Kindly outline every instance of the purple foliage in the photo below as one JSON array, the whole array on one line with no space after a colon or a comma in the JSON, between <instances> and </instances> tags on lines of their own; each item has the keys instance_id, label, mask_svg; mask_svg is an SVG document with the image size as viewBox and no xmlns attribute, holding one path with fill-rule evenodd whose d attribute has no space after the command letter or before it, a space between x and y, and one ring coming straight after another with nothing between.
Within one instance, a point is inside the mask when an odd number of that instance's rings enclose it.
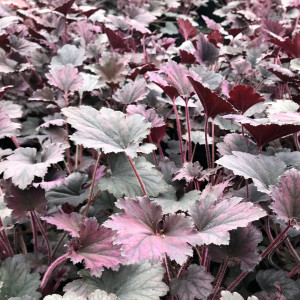
<instances>
[{"instance_id":1,"label":"purple foliage","mask_svg":"<svg viewBox=\"0 0 300 300\"><path fill-rule=\"evenodd\" d=\"M241 293L247 299L299 299L300 143L300 62L299 1L260 1L165 0L161 1L139 0L96 1L84 0L1 0L0 8L0 299L84 299L195 300L242 299Z\"/></svg>"}]
</instances>

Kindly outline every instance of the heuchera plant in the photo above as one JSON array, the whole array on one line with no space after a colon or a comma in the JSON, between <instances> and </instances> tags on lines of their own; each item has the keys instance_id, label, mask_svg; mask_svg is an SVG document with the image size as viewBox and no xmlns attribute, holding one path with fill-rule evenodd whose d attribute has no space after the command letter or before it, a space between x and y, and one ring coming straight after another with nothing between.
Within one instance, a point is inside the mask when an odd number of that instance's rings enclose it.
<instances>
[{"instance_id":1,"label":"heuchera plant","mask_svg":"<svg viewBox=\"0 0 300 300\"><path fill-rule=\"evenodd\" d=\"M88 0L1 0L0 6L0 299L146 300L243 300L300 300L300 140L300 37L299 26L300 6L297 0L239 0L235 1L189 0L116 0L112 1Z\"/></svg>"}]
</instances>

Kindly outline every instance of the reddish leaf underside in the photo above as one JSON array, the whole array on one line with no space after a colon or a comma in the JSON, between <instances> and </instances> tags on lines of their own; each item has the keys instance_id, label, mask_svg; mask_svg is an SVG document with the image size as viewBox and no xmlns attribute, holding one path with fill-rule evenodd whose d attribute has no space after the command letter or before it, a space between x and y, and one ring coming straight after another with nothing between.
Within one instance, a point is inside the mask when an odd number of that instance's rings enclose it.
<instances>
[{"instance_id":1,"label":"reddish leaf underside","mask_svg":"<svg viewBox=\"0 0 300 300\"><path fill-rule=\"evenodd\" d=\"M228 100L236 109L240 111L241 111L243 115L247 109L256 104L264 101L264 99L260 94L256 93L253 87L249 86L241 85L237 85L231 90L229 94L230 98Z\"/></svg>"},{"instance_id":2,"label":"reddish leaf underside","mask_svg":"<svg viewBox=\"0 0 300 300\"><path fill-rule=\"evenodd\" d=\"M223 114L231 112L234 112L234 109L232 105L228 102L224 100L219 96L208 88L204 87L199 81L194 80L191 76L187 76L199 98L204 108L204 112L208 118L209 117L210 117L214 119L217 115Z\"/></svg>"}]
</instances>

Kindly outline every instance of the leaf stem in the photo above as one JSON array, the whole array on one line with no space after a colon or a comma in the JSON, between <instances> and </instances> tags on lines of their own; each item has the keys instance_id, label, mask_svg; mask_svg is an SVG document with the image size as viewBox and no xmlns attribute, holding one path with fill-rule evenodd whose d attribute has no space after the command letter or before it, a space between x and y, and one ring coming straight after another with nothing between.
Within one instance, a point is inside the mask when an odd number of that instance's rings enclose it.
<instances>
[{"instance_id":1,"label":"leaf stem","mask_svg":"<svg viewBox=\"0 0 300 300\"><path fill-rule=\"evenodd\" d=\"M30 218L32 230L33 238L34 246L34 250L36 253L37 249L37 231L34 217L33 212L34 211L30 211Z\"/></svg>"},{"instance_id":2,"label":"leaf stem","mask_svg":"<svg viewBox=\"0 0 300 300\"><path fill-rule=\"evenodd\" d=\"M203 244L202 253L201 265L200 263L201 266L206 266L206 262L208 250L206 246L204 245Z\"/></svg>"},{"instance_id":3,"label":"leaf stem","mask_svg":"<svg viewBox=\"0 0 300 300\"><path fill-rule=\"evenodd\" d=\"M287 276L288 278L292 277L292 276L300 267L300 263L295 267L294 267L292 271L290 273L289 272Z\"/></svg>"},{"instance_id":4,"label":"leaf stem","mask_svg":"<svg viewBox=\"0 0 300 300\"><path fill-rule=\"evenodd\" d=\"M52 260L51 249L48 238L40 220L35 211L32 211L33 215L34 216L36 220L40 231L46 244L48 255L49 264L50 264Z\"/></svg>"},{"instance_id":5,"label":"leaf stem","mask_svg":"<svg viewBox=\"0 0 300 300\"><path fill-rule=\"evenodd\" d=\"M219 290L219 288L223 279L225 272L227 268L230 257L228 256L227 255L225 262L221 266L219 274L217 278L215 287L214 288L214 292L212 297L211 300L215 300L214 299L216 296Z\"/></svg>"},{"instance_id":6,"label":"leaf stem","mask_svg":"<svg viewBox=\"0 0 300 300\"><path fill-rule=\"evenodd\" d=\"M205 146L207 162L208 168L211 168L210 163L211 159L210 158L210 154L208 142L208 117L209 116L205 115L205 129L204 127L205 133Z\"/></svg>"},{"instance_id":7,"label":"leaf stem","mask_svg":"<svg viewBox=\"0 0 300 300\"><path fill-rule=\"evenodd\" d=\"M129 160L131 166L137 178L141 188L144 196L147 196L147 193L143 183L139 175L131 158L127 155L126 155L128 160Z\"/></svg>"},{"instance_id":8,"label":"leaf stem","mask_svg":"<svg viewBox=\"0 0 300 300\"><path fill-rule=\"evenodd\" d=\"M187 127L188 139L188 161L191 162L192 160L192 147L191 132L189 112L188 103L189 99L185 99L186 118Z\"/></svg>"},{"instance_id":9,"label":"leaf stem","mask_svg":"<svg viewBox=\"0 0 300 300\"><path fill-rule=\"evenodd\" d=\"M64 239L67 235L69 233L65 232L60 239L57 244L54 250L53 249L52 257L52 261L55 255L62 243Z\"/></svg>"},{"instance_id":10,"label":"leaf stem","mask_svg":"<svg viewBox=\"0 0 300 300\"><path fill-rule=\"evenodd\" d=\"M182 141L181 125L180 123L178 111L175 102L175 98L172 99L173 105L173 107L176 119L177 130L179 142L180 149L181 155L181 159L183 165L185 161L183 146Z\"/></svg>"},{"instance_id":11,"label":"leaf stem","mask_svg":"<svg viewBox=\"0 0 300 300\"><path fill-rule=\"evenodd\" d=\"M211 167L214 168L215 160L215 145L214 141L215 137L215 131L214 118L212 118L212 163Z\"/></svg>"},{"instance_id":12,"label":"leaf stem","mask_svg":"<svg viewBox=\"0 0 300 300\"><path fill-rule=\"evenodd\" d=\"M97 171L97 169L101 155L101 152L98 152L98 153L94 169L93 173L92 180L90 188L90 192L87 204L82 215L87 216L88 211L91 204L92 203L93 193L95 182Z\"/></svg>"},{"instance_id":13,"label":"leaf stem","mask_svg":"<svg viewBox=\"0 0 300 300\"><path fill-rule=\"evenodd\" d=\"M17 148L21 147L20 146L17 140L14 136L11 136L11 138L13 142L16 147Z\"/></svg>"},{"instance_id":14,"label":"leaf stem","mask_svg":"<svg viewBox=\"0 0 300 300\"><path fill-rule=\"evenodd\" d=\"M42 281L40 285L40 291L43 291L46 285L51 278L53 272L55 268L63 262L68 258L69 253L66 253L55 260L48 268L43 277Z\"/></svg>"},{"instance_id":15,"label":"leaf stem","mask_svg":"<svg viewBox=\"0 0 300 300\"><path fill-rule=\"evenodd\" d=\"M164 258L163 259L164 264L166 269L167 277L168 285L171 281L171 277L169 268L168 263L167 255L165 254Z\"/></svg>"}]
</instances>

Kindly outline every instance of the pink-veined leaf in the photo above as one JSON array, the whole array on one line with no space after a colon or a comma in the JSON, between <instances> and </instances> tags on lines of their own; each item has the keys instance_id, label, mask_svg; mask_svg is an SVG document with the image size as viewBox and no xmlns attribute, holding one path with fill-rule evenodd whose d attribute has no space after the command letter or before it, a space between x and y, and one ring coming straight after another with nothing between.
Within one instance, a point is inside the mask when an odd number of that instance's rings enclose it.
<instances>
[{"instance_id":1,"label":"pink-veined leaf","mask_svg":"<svg viewBox=\"0 0 300 300\"><path fill-rule=\"evenodd\" d=\"M257 220L266 215L266 213L258 206L256 206L249 202L242 202L243 199L235 197L228 199L224 199L218 202L213 198L203 198L196 202L194 206L190 209L190 213L199 232L198 233L196 239L198 245L207 244L217 244L215 245L229 244L229 231L241 227L245 227L250 222Z\"/></svg>"},{"instance_id":2,"label":"pink-veined leaf","mask_svg":"<svg viewBox=\"0 0 300 300\"><path fill-rule=\"evenodd\" d=\"M270 207L274 211L278 218L283 220L287 222L289 220L296 219L297 221L295 228L300 229L299 223L300 217L300 172L295 169L291 169L282 175L279 180L277 184L271 191L271 197L273 201Z\"/></svg>"},{"instance_id":3,"label":"pink-veined leaf","mask_svg":"<svg viewBox=\"0 0 300 300\"><path fill-rule=\"evenodd\" d=\"M73 263L77 263L84 261L86 267L90 270L91 274L97 277L101 276L104 267L111 268L116 271L123 260L120 250L121 246L113 244L113 238L115 234L111 229L101 226L100 228L98 222L95 218L87 218L80 214L76 213L67 214L63 213L58 213L53 216L43 218L49 223L54 225L58 228L69 232L73 238L71 240L68 244L69 253L69 257Z\"/></svg>"},{"instance_id":4,"label":"pink-veined leaf","mask_svg":"<svg viewBox=\"0 0 300 300\"><path fill-rule=\"evenodd\" d=\"M224 114L230 112L234 112L234 109L232 105L228 102L224 100L219 96L208 88L204 87L201 82L194 79L190 76L187 76L187 77L192 85L202 104L204 109L204 113L205 113L207 117L215 118L216 116L220 114Z\"/></svg>"},{"instance_id":5,"label":"pink-veined leaf","mask_svg":"<svg viewBox=\"0 0 300 300\"><path fill-rule=\"evenodd\" d=\"M210 273L206 272L204 267L195 264L191 264L186 270L184 270L181 274L179 278L173 278L170 283L170 291L173 296L177 296L181 300L206 299L211 294L213 290L212 283L214 279Z\"/></svg>"},{"instance_id":6,"label":"pink-veined leaf","mask_svg":"<svg viewBox=\"0 0 300 300\"><path fill-rule=\"evenodd\" d=\"M45 192L42 188L38 188L30 187L26 190L22 190L11 184L9 188L6 192L4 199L6 203L8 208L12 209L12 217L16 220L21 221L26 219L27 212L31 211L35 211L41 214L44 214L46 210L46 205Z\"/></svg>"},{"instance_id":7,"label":"pink-veined leaf","mask_svg":"<svg viewBox=\"0 0 300 300\"><path fill-rule=\"evenodd\" d=\"M101 276L104 267L113 269L114 270L118 270L119 266L123 261L120 250L121 246L113 244L113 237L115 236L115 232L110 229L102 226L100 228L98 222L95 218L89 218L79 225L79 238L72 239L68 246L69 250L71 251L70 258L73 263L78 263L83 260L86 268L90 270L91 274L97 277Z\"/></svg>"},{"instance_id":8,"label":"pink-veined leaf","mask_svg":"<svg viewBox=\"0 0 300 300\"><path fill-rule=\"evenodd\" d=\"M129 198L119 199L116 204L117 208L124 209L124 213L114 214L111 219L105 222L104 226L118 231L114 241L115 244L123 244L122 251L128 262L131 263L141 262L147 260L153 263L158 261L163 258L165 254L169 256L171 260L175 260L178 264L183 264L187 257L192 255L192 248L188 244L196 235L191 218L180 214L170 214L163 219L162 208L156 201L152 201L147 197L137 197L137 200Z\"/></svg>"},{"instance_id":9,"label":"pink-veined leaf","mask_svg":"<svg viewBox=\"0 0 300 300\"><path fill-rule=\"evenodd\" d=\"M153 108L147 109L144 106L140 105L128 105L126 110L129 115L139 114L143 116L144 116L147 122L151 123L151 128L160 127L165 126L166 125L163 118L159 116L155 110Z\"/></svg>"},{"instance_id":10,"label":"pink-veined leaf","mask_svg":"<svg viewBox=\"0 0 300 300\"><path fill-rule=\"evenodd\" d=\"M185 40L187 40L191 37L197 36L196 35L196 27L194 27L188 19L186 19L178 18L178 22L179 30L180 34L184 37Z\"/></svg>"},{"instance_id":11,"label":"pink-veined leaf","mask_svg":"<svg viewBox=\"0 0 300 300\"><path fill-rule=\"evenodd\" d=\"M262 233L253 225L249 224L246 228L239 228L230 232L230 240L229 245L216 246L214 245L209 246L209 255L213 261L219 262L223 262L228 256L230 257L229 262L235 263L236 261L241 262L241 268L243 272L246 272L254 269L255 266L260 262L261 258L260 254L257 253L256 249L258 245L262 240Z\"/></svg>"},{"instance_id":12,"label":"pink-veined leaf","mask_svg":"<svg viewBox=\"0 0 300 300\"><path fill-rule=\"evenodd\" d=\"M67 116L68 123L78 131L69 137L77 144L80 144L88 148L101 148L104 153L117 153L124 152L129 156L133 158L136 157L138 152L149 153L156 148L155 145L145 143L140 145L150 132L151 124L145 121L144 117L138 114L128 116L120 111L116 111L104 107L99 111L92 107L88 106L82 106L78 107L70 107L62 109L63 114Z\"/></svg>"},{"instance_id":13,"label":"pink-veined leaf","mask_svg":"<svg viewBox=\"0 0 300 300\"><path fill-rule=\"evenodd\" d=\"M70 65L67 65L62 68L58 69L54 69L47 73L46 76L49 81L49 85L50 84L56 87L65 93L65 94L76 91L83 85L83 79L76 68Z\"/></svg>"},{"instance_id":14,"label":"pink-veined leaf","mask_svg":"<svg viewBox=\"0 0 300 300\"><path fill-rule=\"evenodd\" d=\"M56 226L59 229L65 230L65 231L69 232L72 237L79 237L80 225L80 224L84 223L87 218L80 214L73 212L75 213L68 214L59 212L55 214L52 216L42 218L47 221L49 223Z\"/></svg>"},{"instance_id":15,"label":"pink-veined leaf","mask_svg":"<svg viewBox=\"0 0 300 300\"><path fill-rule=\"evenodd\" d=\"M206 24L208 28L215 31L216 30L220 30L222 28L220 24L216 23L215 21L211 19L206 16L202 16L204 15L200 16L202 17Z\"/></svg>"},{"instance_id":16,"label":"pink-veined leaf","mask_svg":"<svg viewBox=\"0 0 300 300\"><path fill-rule=\"evenodd\" d=\"M276 157L263 155L264 154L254 155L242 152L232 151L233 155L226 155L216 161L216 163L221 165L226 168L232 170L235 175L245 176L245 179L252 178L254 184L259 191L269 194L271 186L276 184L278 180L278 177L282 175L286 170L286 164L280 159Z\"/></svg>"},{"instance_id":17,"label":"pink-veined leaf","mask_svg":"<svg viewBox=\"0 0 300 300\"><path fill-rule=\"evenodd\" d=\"M113 99L119 102L128 105L126 104L131 104L142 100L146 97L148 93L145 82L143 79L139 79L132 82L130 82L126 84L121 88L117 90L115 94L113 95Z\"/></svg>"},{"instance_id":18,"label":"pink-veined leaf","mask_svg":"<svg viewBox=\"0 0 300 300\"><path fill-rule=\"evenodd\" d=\"M196 59L200 64L204 64L208 66L214 64L218 59L219 52L218 48L217 48L201 33L200 32L196 45L196 49L194 53Z\"/></svg>"},{"instance_id":19,"label":"pink-veined leaf","mask_svg":"<svg viewBox=\"0 0 300 300\"><path fill-rule=\"evenodd\" d=\"M65 180L66 174L64 171L60 171L55 169L50 169L50 171L48 171L44 178L41 182L38 182L31 184L35 187L40 187L46 191L48 191L53 188L59 186L63 184L66 184L66 178Z\"/></svg>"},{"instance_id":20,"label":"pink-veined leaf","mask_svg":"<svg viewBox=\"0 0 300 300\"><path fill-rule=\"evenodd\" d=\"M34 148L28 148L30 147L22 148L23 147L18 148L9 156L4 160L0 162L0 173L4 172L4 179L11 178L14 185L18 186L21 189L25 189L33 181L35 176L43 178L51 164L56 163L64 159L63 153L67 146L59 143L53 143L45 146L41 153L37 154L37 150Z\"/></svg>"},{"instance_id":21,"label":"pink-veined leaf","mask_svg":"<svg viewBox=\"0 0 300 300\"><path fill-rule=\"evenodd\" d=\"M253 87L249 86L241 85L236 85L229 93L230 98L228 100L236 109L240 111L241 111L243 115L246 111L248 109L252 106L256 104L264 101L264 99L260 94L256 93Z\"/></svg>"},{"instance_id":22,"label":"pink-veined leaf","mask_svg":"<svg viewBox=\"0 0 300 300\"><path fill-rule=\"evenodd\" d=\"M192 91L192 89L189 80L185 77L188 73L187 69L182 65L170 60L165 66L161 67L161 71L164 72L164 78L171 86L175 87L181 97L188 97Z\"/></svg>"}]
</instances>

